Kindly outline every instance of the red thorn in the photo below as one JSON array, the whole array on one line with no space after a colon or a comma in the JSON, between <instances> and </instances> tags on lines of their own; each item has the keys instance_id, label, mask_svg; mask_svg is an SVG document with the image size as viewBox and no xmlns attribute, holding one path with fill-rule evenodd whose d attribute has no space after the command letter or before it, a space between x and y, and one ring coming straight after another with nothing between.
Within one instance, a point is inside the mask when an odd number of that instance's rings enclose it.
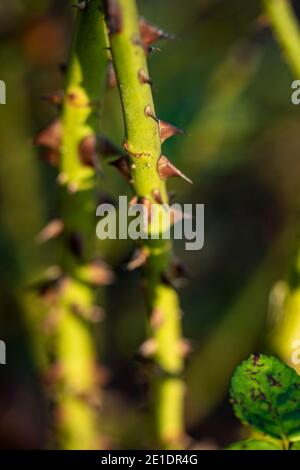
<instances>
[{"instance_id":1,"label":"red thorn","mask_svg":"<svg viewBox=\"0 0 300 470\"><path fill-rule=\"evenodd\" d=\"M159 175L162 180L165 180L170 177L179 177L183 179L192 185L192 181L187 177L178 169L163 155L159 158L157 167Z\"/></svg>"},{"instance_id":2,"label":"red thorn","mask_svg":"<svg viewBox=\"0 0 300 470\"><path fill-rule=\"evenodd\" d=\"M175 38L171 35L165 32L161 29L147 21L146 19L142 17L139 22L141 38L145 47L149 46L157 40L162 39L173 39Z\"/></svg>"},{"instance_id":3,"label":"red thorn","mask_svg":"<svg viewBox=\"0 0 300 470\"><path fill-rule=\"evenodd\" d=\"M160 204L162 205L164 201L163 200L162 196L159 190L157 189L156 189L152 191L152 195L156 203Z\"/></svg>"},{"instance_id":4,"label":"red thorn","mask_svg":"<svg viewBox=\"0 0 300 470\"><path fill-rule=\"evenodd\" d=\"M61 142L62 142L62 124L60 119L55 119L52 123L40 132L34 140L34 144L38 146L45 147L46 151L43 155L45 159L49 164L53 166L57 166L59 162Z\"/></svg>"},{"instance_id":5,"label":"red thorn","mask_svg":"<svg viewBox=\"0 0 300 470\"><path fill-rule=\"evenodd\" d=\"M184 132L183 130L179 128L174 126L167 122L159 120L159 129L161 141L161 143L165 142L167 139L175 135L179 134L183 134Z\"/></svg>"},{"instance_id":6,"label":"red thorn","mask_svg":"<svg viewBox=\"0 0 300 470\"><path fill-rule=\"evenodd\" d=\"M147 84L152 85L152 80L148 77L143 69L140 69L139 74L138 72L138 77L141 84Z\"/></svg>"}]
</instances>

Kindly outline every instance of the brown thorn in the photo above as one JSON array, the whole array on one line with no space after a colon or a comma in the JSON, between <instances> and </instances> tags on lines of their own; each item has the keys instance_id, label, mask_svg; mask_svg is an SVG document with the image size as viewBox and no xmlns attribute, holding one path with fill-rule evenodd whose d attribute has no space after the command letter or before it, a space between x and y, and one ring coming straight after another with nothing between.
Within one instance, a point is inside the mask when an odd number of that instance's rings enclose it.
<instances>
[{"instance_id":1,"label":"brown thorn","mask_svg":"<svg viewBox=\"0 0 300 470\"><path fill-rule=\"evenodd\" d=\"M138 198L137 196L133 196L131 200L129 202L129 207L132 207L138 203Z\"/></svg>"},{"instance_id":2,"label":"brown thorn","mask_svg":"<svg viewBox=\"0 0 300 470\"><path fill-rule=\"evenodd\" d=\"M152 195L156 203L160 204L161 206L164 202L162 196L159 190L158 189L154 189L152 192Z\"/></svg>"},{"instance_id":3,"label":"brown thorn","mask_svg":"<svg viewBox=\"0 0 300 470\"><path fill-rule=\"evenodd\" d=\"M122 29L122 13L119 5L117 0L107 0L104 2L106 14L108 20L109 32L112 36L112 34L120 33Z\"/></svg>"},{"instance_id":4,"label":"brown thorn","mask_svg":"<svg viewBox=\"0 0 300 470\"><path fill-rule=\"evenodd\" d=\"M86 281L98 286L101 285L111 285L114 280L114 273L107 264L100 260L96 260L92 262L87 266Z\"/></svg>"},{"instance_id":5,"label":"brown thorn","mask_svg":"<svg viewBox=\"0 0 300 470\"><path fill-rule=\"evenodd\" d=\"M145 115L154 119L159 125L159 131L160 135L161 143L163 143L169 138L177 134L183 134L184 132L183 130L165 121L159 120L154 114L154 113L149 105L145 108Z\"/></svg>"},{"instance_id":6,"label":"brown thorn","mask_svg":"<svg viewBox=\"0 0 300 470\"><path fill-rule=\"evenodd\" d=\"M141 346L140 345L139 352L142 356L147 358L153 356L157 350L157 344L154 338L146 340Z\"/></svg>"},{"instance_id":7,"label":"brown thorn","mask_svg":"<svg viewBox=\"0 0 300 470\"><path fill-rule=\"evenodd\" d=\"M63 221L59 219L55 219L51 221L37 234L36 239L37 243L41 244L56 238L60 236L62 234L64 227Z\"/></svg>"},{"instance_id":8,"label":"brown thorn","mask_svg":"<svg viewBox=\"0 0 300 470\"><path fill-rule=\"evenodd\" d=\"M178 128L167 122L159 120L159 129L161 141L161 143L163 143L169 138L175 135L179 134L183 134L184 132L182 129Z\"/></svg>"},{"instance_id":9,"label":"brown thorn","mask_svg":"<svg viewBox=\"0 0 300 470\"><path fill-rule=\"evenodd\" d=\"M43 100L48 102L53 105L58 107L62 104L64 97L64 92L63 90L59 90L59 91L52 92L44 95L41 97Z\"/></svg>"},{"instance_id":10,"label":"brown thorn","mask_svg":"<svg viewBox=\"0 0 300 470\"><path fill-rule=\"evenodd\" d=\"M135 251L132 258L128 264L127 263L127 267L128 271L133 271L138 268L139 268L145 264L147 260L148 256L148 251L142 248L140 248L136 250Z\"/></svg>"},{"instance_id":11,"label":"brown thorn","mask_svg":"<svg viewBox=\"0 0 300 470\"><path fill-rule=\"evenodd\" d=\"M157 166L158 172L158 173L161 179L165 180L170 177L179 177L191 184L193 184L191 180L187 177L178 169L163 155L159 158Z\"/></svg>"},{"instance_id":12,"label":"brown thorn","mask_svg":"<svg viewBox=\"0 0 300 470\"><path fill-rule=\"evenodd\" d=\"M38 134L34 140L34 144L42 147L46 149L45 153L43 153L43 156L48 163L53 166L57 166L59 162L60 152L60 148L62 140L62 125L61 120L58 118L53 121L45 128Z\"/></svg>"},{"instance_id":13,"label":"brown thorn","mask_svg":"<svg viewBox=\"0 0 300 470\"><path fill-rule=\"evenodd\" d=\"M114 66L112 61L110 61L108 65L107 71L106 82L108 88L111 89L116 87L117 85L117 80L115 71Z\"/></svg>"},{"instance_id":14,"label":"brown thorn","mask_svg":"<svg viewBox=\"0 0 300 470\"><path fill-rule=\"evenodd\" d=\"M150 106L151 105L147 105L144 111L146 117L150 117L156 121L157 122L159 122Z\"/></svg>"},{"instance_id":15,"label":"brown thorn","mask_svg":"<svg viewBox=\"0 0 300 470\"><path fill-rule=\"evenodd\" d=\"M67 189L70 194L74 194L78 192L79 188L78 183L73 181L74 182L70 182L67 186Z\"/></svg>"},{"instance_id":16,"label":"brown thorn","mask_svg":"<svg viewBox=\"0 0 300 470\"><path fill-rule=\"evenodd\" d=\"M105 315L104 310L100 307L95 305L91 307L86 308L88 307L81 306L77 304L73 304L71 307L73 313L78 316L92 323L98 323L103 320Z\"/></svg>"},{"instance_id":17,"label":"brown thorn","mask_svg":"<svg viewBox=\"0 0 300 470\"><path fill-rule=\"evenodd\" d=\"M80 143L79 142L78 152L81 163L85 166L87 166L100 170L100 165L98 160L97 151L97 139L95 135L91 134L82 139Z\"/></svg>"},{"instance_id":18,"label":"brown thorn","mask_svg":"<svg viewBox=\"0 0 300 470\"><path fill-rule=\"evenodd\" d=\"M68 175L66 173L62 172L58 174L57 179L56 179L58 184L61 186L65 185L68 181Z\"/></svg>"},{"instance_id":19,"label":"brown thorn","mask_svg":"<svg viewBox=\"0 0 300 470\"><path fill-rule=\"evenodd\" d=\"M43 383L47 386L50 386L55 384L60 380L62 379L63 375L63 370L61 364L58 362L51 364L45 371L41 373L41 379Z\"/></svg>"},{"instance_id":20,"label":"brown thorn","mask_svg":"<svg viewBox=\"0 0 300 470\"><path fill-rule=\"evenodd\" d=\"M143 69L140 69L138 75L139 80L141 84L147 84L152 85L152 80L148 77Z\"/></svg>"},{"instance_id":21,"label":"brown thorn","mask_svg":"<svg viewBox=\"0 0 300 470\"><path fill-rule=\"evenodd\" d=\"M164 322L164 316L160 309L156 309L158 308L154 309L151 315L150 322L151 327L155 330L157 330Z\"/></svg>"},{"instance_id":22,"label":"brown thorn","mask_svg":"<svg viewBox=\"0 0 300 470\"><path fill-rule=\"evenodd\" d=\"M184 358L191 354L193 352L193 348L191 342L187 339L182 339L179 344L179 350L182 355Z\"/></svg>"},{"instance_id":23,"label":"brown thorn","mask_svg":"<svg viewBox=\"0 0 300 470\"><path fill-rule=\"evenodd\" d=\"M140 32L143 43L145 47L149 46L154 42L157 40L162 39L174 39L174 36L171 35L165 32L161 29L147 21L145 18L141 17L139 22Z\"/></svg>"}]
</instances>

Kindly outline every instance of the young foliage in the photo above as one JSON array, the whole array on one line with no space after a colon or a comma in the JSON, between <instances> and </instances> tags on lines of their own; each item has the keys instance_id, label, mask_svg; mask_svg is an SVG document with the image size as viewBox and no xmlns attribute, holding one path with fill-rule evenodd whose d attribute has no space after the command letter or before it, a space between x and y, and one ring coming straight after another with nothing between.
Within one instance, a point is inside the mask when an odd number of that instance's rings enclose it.
<instances>
[{"instance_id":1,"label":"young foliage","mask_svg":"<svg viewBox=\"0 0 300 470\"><path fill-rule=\"evenodd\" d=\"M231 382L230 394L235 414L244 424L249 425L255 430L263 433L262 439L245 441L232 445L231 450L271 450L274 446L280 449L292 449L293 442L300 441L300 378L295 371L284 364L276 358L263 355L252 355L244 362L234 372ZM270 442L270 439L275 439L275 442Z\"/></svg>"}]
</instances>

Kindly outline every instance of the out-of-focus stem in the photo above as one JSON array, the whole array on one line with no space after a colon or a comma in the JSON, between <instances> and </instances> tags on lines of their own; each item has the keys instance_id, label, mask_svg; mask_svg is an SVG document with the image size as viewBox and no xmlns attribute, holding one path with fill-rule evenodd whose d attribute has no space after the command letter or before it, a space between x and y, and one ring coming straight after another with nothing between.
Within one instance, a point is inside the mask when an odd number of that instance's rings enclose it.
<instances>
[{"instance_id":1,"label":"out-of-focus stem","mask_svg":"<svg viewBox=\"0 0 300 470\"><path fill-rule=\"evenodd\" d=\"M294 252L289 275L286 281L277 284L273 291L273 307L281 313L273 335L273 343L275 348L284 360L300 374L300 369L298 357L300 333L300 259L299 236L298 243ZM284 52L288 63L295 78L300 79L300 28L289 0L264 0L264 7L272 26L275 35Z\"/></svg>"},{"instance_id":2,"label":"out-of-focus stem","mask_svg":"<svg viewBox=\"0 0 300 470\"><path fill-rule=\"evenodd\" d=\"M65 449L94 449L100 447L97 416L94 406L97 396L96 349L91 326L81 314L91 312L94 307L96 293L94 287L82 278L82 271L95 255L95 168L82 160L80 152L81 145L89 139L93 140L98 132L99 120L99 108L104 89L107 60L105 24L103 17L102 0L89 0L83 9L78 9L74 36L68 69L62 117L62 130L63 134L61 152L60 180L62 184L62 215L64 226L64 240L62 266L65 279L60 287L59 302L59 316L55 338L55 351L59 364L59 375L60 379L57 392L58 416L58 434L59 446Z\"/></svg>"},{"instance_id":3,"label":"out-of-focus stem","mask_svg":"<svg viewBox=\"0 0 300 470\"><path fill-rule=\"evenodd\" d=\"M283 51L287 61L292 71L296 77L300 79L300 32L298 23L291 4L289 0L263 0L264 8L270 22L275 35Z\"/></svg>"}]
</instances>

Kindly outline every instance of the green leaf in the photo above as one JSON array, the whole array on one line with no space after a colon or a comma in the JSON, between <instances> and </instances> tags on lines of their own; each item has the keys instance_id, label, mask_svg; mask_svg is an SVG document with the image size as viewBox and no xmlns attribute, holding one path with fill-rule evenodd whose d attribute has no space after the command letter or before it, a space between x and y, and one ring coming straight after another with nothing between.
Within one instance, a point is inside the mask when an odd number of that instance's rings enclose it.
<instances>
[{"instance_id":1,"label":"green leaf","mask_svg":"<svg viewBox=\"0 0 300 470\"><path fill-rule=\"evenodd\" d=\"M232 378L230 391L231 399L236 416L244 423L249 425L256 429L277 439L282 439L284 442L300 440L300 378L295 371L282 363L274 357L270 357L262 355L251 355L249 359L243 362L236 370Z\"/></svg>"},{"instance_id":2,"label":"green leaf","mask_svg":"<svg viewBox=\"0 0 300 470\"><path fill-rule=\"evenodd\" d=\"M251 439L247 440L243 440L234 444L233 444L226 450L282 450L281 448L273 443L264 440L260 440Z\"/></svg>"}]
</instances>

